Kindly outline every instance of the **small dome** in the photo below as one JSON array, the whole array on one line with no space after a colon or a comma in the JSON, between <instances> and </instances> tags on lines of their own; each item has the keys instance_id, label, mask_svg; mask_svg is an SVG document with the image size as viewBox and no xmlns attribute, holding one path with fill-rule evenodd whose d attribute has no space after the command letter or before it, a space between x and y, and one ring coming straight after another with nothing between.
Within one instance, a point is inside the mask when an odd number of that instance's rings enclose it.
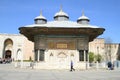
<instances>
[{"instance_id":1,"label":"small dome","mask_svg":"<svg viewBox=\"0 0 120 80\"><path fill-rule=\"evenodd\" d=\"M60 10L60 11L56 13L54 17L59 16L64 16L69 17L67 13L63 12L63 10Z\"/></svg>"},{"instance_id":2,"label":"small dome","mask_svg":"<svg viewBox=\"0 0 120 80\"><path fill-rule=\"evenodd\" d=\"M82 16L78 18L77 22L81 24L88 24L90 20L87 16L84 15L84 12L82 12Z\"/></svg>"},{"instance_id":3,"label":"small dome","mask_svg":"<svg viewBox=\"0 0 120 80\"><path fill-rule=\"evenodd\" d=\"M37 16L34 20L36 24L43 24L47 22L47 20L42 14L42 10L40 13L40 16Z\"/></svg>"},{"instance_id":4,"label":"small dome","mask_svg":"<svg viewBox=\"0 0 120 80\"><path fill-rule=\"evenodd\" d=\"M63 11L62 8L62 6L60 10L60 11L55 14L54 19L57 20L61 21L66 20L70 19L69 18L68 14Z\"/></svg>"},{"instance_id":5,"label":"small dome","mask_svg":"<svg viewBox=\"0 0 120 80\"><path fill-rule=\"evenodd\" d=\"M77 19L80 20L88 20L89 22L89 18L83 15Z\"/></svg>"},{"instance_id":6,"label":"small dome","mask_svg":"<svg viewBox=\"0 0 120 80\"><path fill-rule=\"evenodd\" d=\"M44 16L40 15L41 16L38 16L34 19L46 19Z\"/></svg>"}]
</instances>

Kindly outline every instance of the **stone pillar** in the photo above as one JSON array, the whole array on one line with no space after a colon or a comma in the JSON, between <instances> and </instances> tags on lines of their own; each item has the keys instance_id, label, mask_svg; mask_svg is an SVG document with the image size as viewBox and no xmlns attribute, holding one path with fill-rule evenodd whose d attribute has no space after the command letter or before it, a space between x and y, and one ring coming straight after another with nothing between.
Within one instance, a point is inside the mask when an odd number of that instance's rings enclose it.
<instances>
[{"instance_id":1,"label":"stone pillar","mask_svg":"<svg viewBox=\"0 0 120 80\"><path fill-rule=\"evenodd\" d=\"M86 62L86 50L84 50L84 62Z\"/></svg>"},{"instance_id":2,"label":"stone pillar","mask_svg":"<svg viewBox=\"0 0 120 80\"><path fill-rule=\"evenodd\" d=\"M86 50L84 50L84 57L85 69L87 69L87 65L86 56Z\"/></svg>"},{"instance_id":3,"label":"stone pillar","mask_svg":"<svg viewBox=\"0 0 120 80\"><path fill-rule=\"evenodd\" d=\"M39 58L40 54L40 50L38 48L37 56L37 60L39 63L39 59L40 57Z\"/></svg>"},{"instance_id":4,"label":"stone pillar","mask_svg":"<svg viewBox=\"0 0 120 80\"><path fill-rule=\"evenodd\" d=\"M89 70L89 53L87 53L87 67Z\"/></svg>"}]
</instances>

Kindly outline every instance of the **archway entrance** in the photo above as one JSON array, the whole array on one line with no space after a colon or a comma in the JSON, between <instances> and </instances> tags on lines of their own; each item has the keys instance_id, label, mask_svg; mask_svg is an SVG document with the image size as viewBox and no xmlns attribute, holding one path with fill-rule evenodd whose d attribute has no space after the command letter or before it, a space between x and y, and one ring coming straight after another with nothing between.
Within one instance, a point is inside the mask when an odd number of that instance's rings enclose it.
<instances>
[{"instance_id":1,"label":"archway entrance","mask_svg":"<svg viewBox=\"0 0 120 80\"><path fill-rule=\"evenodd\" d=\"M11 58L11 53L13 53L9 50L8 49L5 53L5 58Z\"/></svg>"},{"instance_id":2,"label":"archway entrance","mask_svg":"<svg viewBox=\"0 0 120 80\"><path fill-rule=\"evenodd\" d=\"M9 38L5 40L4 45L3 58L8 59L8 58L11 59L12 58L12 54L13 50L12 52L13 48L13 41Z\"/></svg>"}]
</instances>

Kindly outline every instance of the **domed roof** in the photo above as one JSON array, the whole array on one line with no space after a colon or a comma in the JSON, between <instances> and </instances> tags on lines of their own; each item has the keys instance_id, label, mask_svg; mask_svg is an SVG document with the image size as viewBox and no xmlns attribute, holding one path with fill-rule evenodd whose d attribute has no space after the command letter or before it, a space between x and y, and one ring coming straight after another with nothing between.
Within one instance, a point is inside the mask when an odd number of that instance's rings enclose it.
<instances>
[{"instance_id":1,"label":"domed roof","mask_svg":"<svg viewBox=\"0 0 120 80\"><path fill-rule=\"evenodd\" d=\"M46 20L46 18L42 15L42 11L40 11L40 16L38 16L34 19L36 20L37 19L41 19Z\"/></svg>"},{"instance_id":2,"label":"domed roof","mask_svg":"<svg viewBox=\"0 0 120 80\"><path fill-rule=\"evenodd\" d=\"M89 21L90 20L86 15L85 17L84 12L82 12L82 16L77 19L80 20L85 20Z\"/></svg>"},{"instance_id":3,"label":"domed roof","mask_svg":"<svg viewBox=\"0 0 120 80\"><path fill-rule=\"evenodd\" d=\"M43 24L47 23L47 19L43 16L42 15L42 11L40 11L40 16L37 16L34 20L36 25L37 24Z\"/></svg>"},{"instance_id":4,"label":"domed roof","mask_svg":"<svg viewBox=\"0 0 120 80\"><path fill-rule=\"evenodd\" d=\"M62 9L62 7L61 7L59 12L57 12L54 16L54 17L61 16L69 17L67 13L65 13Z\"/></svg>"},{"instance_id":5,"label":"domed roof","mask_svg":"<svg viewBox=\"0 0 120 80\"><path fill-rule=\"evenodd\" d=\"M89 18L83 15L84 16L79 17L78 20L84 19L89 20Z\"/></svg>"}]
</instances>

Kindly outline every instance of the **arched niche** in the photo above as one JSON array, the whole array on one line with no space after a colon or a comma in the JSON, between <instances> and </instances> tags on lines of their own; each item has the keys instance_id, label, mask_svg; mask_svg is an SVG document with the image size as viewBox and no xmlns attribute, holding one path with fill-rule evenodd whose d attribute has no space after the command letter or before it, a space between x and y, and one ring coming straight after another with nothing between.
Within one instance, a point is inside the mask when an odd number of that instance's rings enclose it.
<instances>
[{"instance_id":1,"label":"arched niche","mask_svg":"<svg viewBox=\"0 0 120 80\"><path fill-rule=\"evenodd\" d=\"M58 55L58 58L66 58L67 56L64 52L60 52Z\"/></svg>"},{"instance_id":2,"label":"arched niche","mask_svg":"<svg viewBox=\"0 0 120 80\"><path fill-rule=\"evenodd\" d=\"M16 60L22 60L22 53L21 49L18 49L17 51Z\"/></svg>"}]
</instances>

